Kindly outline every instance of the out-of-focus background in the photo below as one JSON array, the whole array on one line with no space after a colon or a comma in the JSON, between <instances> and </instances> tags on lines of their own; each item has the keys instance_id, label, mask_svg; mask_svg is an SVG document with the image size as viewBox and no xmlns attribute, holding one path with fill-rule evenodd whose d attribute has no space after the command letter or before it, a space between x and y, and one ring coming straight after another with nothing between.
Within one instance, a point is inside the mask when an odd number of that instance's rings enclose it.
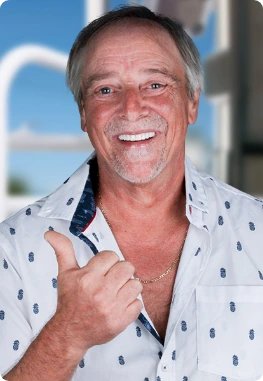
<instances>
[{"instance_id":1,"label":"out-of-focus background","mask_svg":"<svg viewBox=\"0 0 263 381\"><path fill-rule=\"evenodd\" d=\"M0 221L33 201L52 192L79 167L92 151L88 138L81 130L77 106L65 84L65 70L68 54L78 32L90 21L101 14L121 4L128 4L130 0L77 0L60 1L10 0L3 3L0 9L0 213ZM145 5L155 11L179 19L194 41L200 51L206 79L206 92L202 95L198 120L195 125L189 127L187 139L187 153L199 170L204 171L256 197L263 197L263 49L263 9L260 3L254 0L142 0L136 2Z\"/></svg>"}]
</instances>

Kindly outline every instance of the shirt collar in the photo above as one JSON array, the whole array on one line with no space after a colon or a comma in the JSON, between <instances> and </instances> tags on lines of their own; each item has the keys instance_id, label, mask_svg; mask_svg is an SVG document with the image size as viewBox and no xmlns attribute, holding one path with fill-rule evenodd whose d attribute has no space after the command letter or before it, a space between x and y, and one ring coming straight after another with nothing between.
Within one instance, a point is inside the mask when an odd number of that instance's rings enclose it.
<instances>
[{"instance_id":1,"label":"shirt collar","mask_svg":"<svg viewBox=\"0 0 263 381\"><path fill-rule=\"evenodd\" d=\"M79 206L82 204L85 197L85 193L89 193L91 204L89 210L82 211L85 214L91 215L95 208L92 202L95 204L90 176L90 165L96 157L95 150L89 157L63 184L47 197L37 216L49 218L63 219L71 222Z\"/></svg>"},{"instance_id":2,"label":"shirt collar","mask_svg":"<svg viewBox=\"0 0 263 381\"><path fill-rule=\"evenodd\" d=\"M208 213L208 207L206 194L200 174L196 169L189 158L186 155L185 160L185 178L186 200L186 208L191 206L204 212Z\"/></svg>"},{"instance_id":3,"label":"shirt collar","mask_svg":"<svg viewBox=\"0 0 263 381\"><path fill-rule=\"evenodd\" d=\"M95 150L88 159L74 172L72 176L68 179L56 190L44 199L45 201L37 216L60 219L71 221L71 232L73 229L75 235L79 235L90 224L94 217L96 212L96 208L90 173L91 166L96 166L96 154ZM200 175L187 156L185 159L185 175L186 197L186 214L190 220L193 208L208 213L207 199Z\"/></svg>"}]
</instances>

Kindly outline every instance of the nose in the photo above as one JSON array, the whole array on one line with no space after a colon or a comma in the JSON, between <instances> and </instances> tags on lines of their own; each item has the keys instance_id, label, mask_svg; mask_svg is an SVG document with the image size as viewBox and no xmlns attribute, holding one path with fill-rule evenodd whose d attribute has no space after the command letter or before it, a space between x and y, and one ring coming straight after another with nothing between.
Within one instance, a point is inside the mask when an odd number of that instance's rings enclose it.
<instances>
[{"instance_id":1,"label":"nose","mask_svg":"<svg viewBox=\"0 0 263 381\"><path fill-rule=\"evenodd\" d=\"M133 122L143 117L148 115L149 111L146 105L142 95L139 89L135 88L130 88L126 89L123 95L121 107L121 114L122 118L124 118L132 122Z\"/></svg>"}]
</instances>

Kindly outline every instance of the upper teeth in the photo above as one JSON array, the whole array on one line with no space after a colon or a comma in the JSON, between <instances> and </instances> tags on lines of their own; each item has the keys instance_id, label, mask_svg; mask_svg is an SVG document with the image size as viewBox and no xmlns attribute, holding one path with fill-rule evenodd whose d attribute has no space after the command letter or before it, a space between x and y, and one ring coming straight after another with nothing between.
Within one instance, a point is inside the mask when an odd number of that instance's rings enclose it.
<instances>
[{"instance_id":1,"label":"upper teeth","mask_svg":"<svg viewBox=\"0 0 263 381\"><path fill-rule=\"evenodd\" d=\"M155 132L147 132L149 133L145 133L130 135L125 134L123 135L119 135L118 138L123 141L136 141L145 140L151 138L155 136Z\"/></svg>"}]
</instances>

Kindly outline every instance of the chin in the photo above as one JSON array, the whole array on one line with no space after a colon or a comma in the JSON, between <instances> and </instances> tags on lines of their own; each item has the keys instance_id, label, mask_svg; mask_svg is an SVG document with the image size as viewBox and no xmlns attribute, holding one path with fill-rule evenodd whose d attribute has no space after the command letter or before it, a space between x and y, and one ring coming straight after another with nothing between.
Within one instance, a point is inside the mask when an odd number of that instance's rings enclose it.
<instances>
[{"instance_id":1,"label":"chin","mask_svg":"<svg viewBox=\"0 0 263 381\"><path fill-rule=\"evenodd\" d=\"M163 169L165 165L165 161L161 161L154 166L150 166L146 164L137 166L135 169L133 164L132 168L128 168L128 166L123 165L123 163L120 165L114 165L114 169L116 173L125 180L131 183L136 184L143 184L147 183L151 181L159 175Z\"/></svg>"}]
</instances>

